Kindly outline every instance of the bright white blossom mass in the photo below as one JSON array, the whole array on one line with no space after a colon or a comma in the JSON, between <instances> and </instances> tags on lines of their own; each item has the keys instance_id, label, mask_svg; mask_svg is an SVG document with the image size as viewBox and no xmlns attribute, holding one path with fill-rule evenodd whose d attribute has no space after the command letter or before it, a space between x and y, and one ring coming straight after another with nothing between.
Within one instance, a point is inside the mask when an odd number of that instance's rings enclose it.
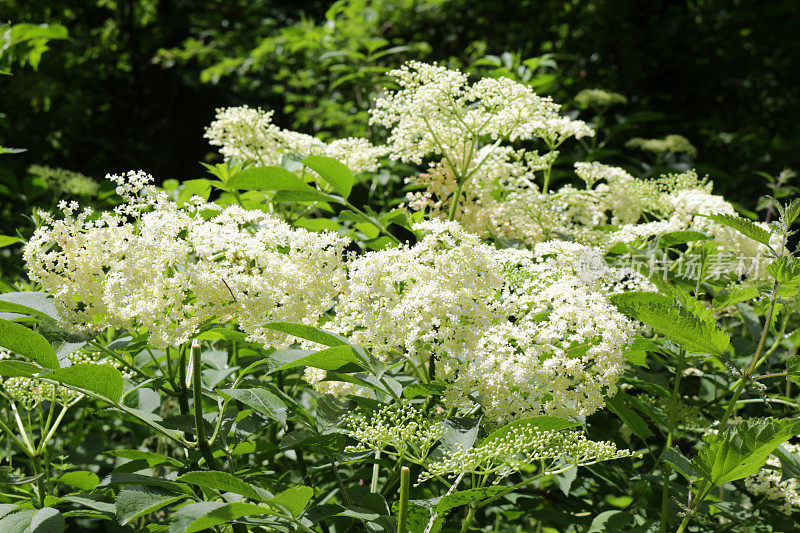
<instances>
[{"instance_id":1,"label":"bright white blossom mass","mask_svg":"<svg viewBox=\"0 0 800 533\"><path fill-rule=\"evenodd\" d=\"M428 221L414 227L425 234L417 244L368 253L351 263L349 276L332 321L325 326L372 350L379 357L388 359L400 354L422 368L434 357L437 376L450 384L445 398L452 405L472 405L471 395L476 392L488 418L501 421L534 414L588 415L602 406L604 394L613 394L624 365L624 353L634 334L633 324L609 303L608 296L621 279L593 250L574 244L570 255L553 242L533 251L508 249L499 251L452 222ZM314 381L319 380L319 371L310 371Z\"/></svg>"},{"instance_id":2,"label":"bright white blossom mass","mask_svg":"<svg viewBox=\"0 0 800 533\"><path fill-rule=\"evenodd\" d=\"M235 158L243 161L254 162L262 166L281 165L284 156L291 155L302 157L316 155L334 158L345 164L355 173L374 171L378 169L378 159L387 154L386 147L375 146L365 139L355 138L340 139L327 143L309 135L280 128L272 123L273 112L243 106L230 108L218 109L216 117L207 130L205 136L212 145L220 146L220 153L227 158Z\"/></svg>"},{"instance_id":3,"label":"bright white blossom mass","mask_svg":"<svg viewBox=\"0 0 800 533\"><path fill-rule=\"evenodd\" d=\"M235 320L251 340L272 346L292 343L285 335L263 328L260 324L272 320L292 321L315 325L332 303L345 276L343 250L349 241L330 232L315 233L293 227L262 211L247 211L238 206L222 207L196 197L182 207L168 200L163 193L149 194L151 178L135 171L123 177L111 177L120 184L118 190L126 200L116 214L106 213L94 217L90 210L75 213L75 206L65 206L63 219L56 220L42 213L42 223L25 247L24 256L30 277L53 295L63 320L87 331L110 326L135 330L145 327L154 346L161 347L188 342L205 324Z\"/></svg>"}]
</instances>

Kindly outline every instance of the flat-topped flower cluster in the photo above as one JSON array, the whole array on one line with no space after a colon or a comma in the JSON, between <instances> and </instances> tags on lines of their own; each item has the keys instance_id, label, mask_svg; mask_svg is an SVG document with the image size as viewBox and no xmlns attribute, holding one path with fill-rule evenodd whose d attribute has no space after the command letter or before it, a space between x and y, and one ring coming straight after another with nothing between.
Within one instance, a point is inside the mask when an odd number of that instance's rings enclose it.
<instances>
[{"instance_id":1,"label":"flat-topped flower cluster","mask_svg":"<svg viewBox=\"0 0 800 533\"><path fill-rule=\"evenodd\" d=\"M236 205L224 207L195 198L180 206L152 187L152 178L138 171L110 178L120 183L118 191L126 201L113 213L94 214L89 210L77 211L77 206L64 205L64 218L58 220L42 213L42 223L25 247L24 254L30 278L54 296L63 320L87 331L110 327L134 330L146 328L153 346L162 347L186 343L207 323L233 321L255 341L277 346L292 343L286 336L261 327L264 322L278 320L315 324L331 305L346 275L343 251L349 240L329 232L317 233L295 228L263 211L248 211Z\"/></svg>"}]
</instances>

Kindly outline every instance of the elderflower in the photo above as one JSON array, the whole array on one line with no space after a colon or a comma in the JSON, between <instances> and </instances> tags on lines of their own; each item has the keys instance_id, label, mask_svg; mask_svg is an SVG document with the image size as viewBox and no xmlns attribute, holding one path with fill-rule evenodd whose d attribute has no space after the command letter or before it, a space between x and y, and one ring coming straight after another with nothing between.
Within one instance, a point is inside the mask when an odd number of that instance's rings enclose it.
<instances>
[{"instance_id":1,"label":"elderflower","mask_svg":"<svg viewBox=\"0 0 800 533\"><path fill-rule=\"evenodd\" d=\"M693 159L697 154L697 150L684 136L673 134L660 139L646 139L637 137L629 140L625 147L634 148L653 153L657 155L666 154L667 157L680 153L684 153Z\"/></svg>"},{"instance_id":2,"label":"elderflower","mask_svg":"<svg viewBox=\"0 0 800 533\"><path fill-rule=\"evenodd\" d=\"M504 140L512 142L540 137L552 148L572 136L580 137L594 134L585 123L558 115L560 106L547 97L538 96L527 86L506 78L484 78L473 84L469 83L467 75L460 71L433 64L410 61L389 74L399 86L398 90L388 92L374 102L369 123L384 126L390 130L388 141L391 157L420 165L430 154L440 156L448 163L460 182L468 180L471 165L482 160L479 154L484 138L494 142L494 147Z\"/></svg>"},{"instance_id":3,"label":"elderflower","mask_svg":"<svg viewBox=\"0 0 800 533\"><path fill-rule=\"evenodd\" d=\"M437 376L449 382L445 400L452 406L470 406L475 392L489 420L503 421L533 414L588 415L603 406L603 394L613 394L624 365L623 353L633 337L633 325L609 303L607 285L615 277L607 267L597 274L587 267L551 257L549 249L536 252L517 250L497 250L455 223L432 220L413 227L426 233L416 245L368 253L352 262L346 286L328 328L371 350L385 360L400 352L416 365L435 359Z\"/></svg>"},{"instance_id":4,"label":"elderflower","mask_svg":"<svg viewBox=\"0 0 800 533\"><path fill-rule=\"evenodd\" d=\"M617 104L625 104L629 100L622 94L601 89L584 89L575 96L575 100L578 105L583 108L593 107L602 109Z\"/></svg>"},{"instance_id":5,"label":"elderflower","mask_svg":"<svg viewBox=\"0 0 800 533\"><path fill-rule=\"evenodd\" d=\"M532 421L521 424L511 424L508 429L497 436L491 436L481 443L468 449L459 448L446 454L442 460L427 465L420 477L420 482L436 476L456 476L462 473L482 475L495 475L493 483L498 483L503 477L523 469L529 465L535 465L539 467L538 475L548 475L575 467L589 465L599 462L631 456L630 450L619 450L613 442L591 441L580 431L569 430L563 431L541 430Z\"/></svg>"},{"instance_id":6,"label":"elderflower","mask_svg":"<svg viewBox=\"0 0 800 533\"><path fill-rule=\"evenodd\" d=\"M235 320L251 341L278 347L290 342L288 337L260 326L269 320L283 320L316 325L321 315L331 306L345 275L343 251L349 241L330 232L316 233L294 228L267 213L207 203L196 197L181 207L153 190L152 178L141 173L113 177L126 203L115 213L104 213L96 217L87 210L76 214L70 206L60 221L43 214L43 222L26 245L23 254L30 278L53 295L62 319L87 332L110 326L134 330L146 327L153 345L160 348L187 342L207 323Z\"/></svg>"},{"instance_id":7,"label":"elderflower","mask_svg":"<svg viewBox=\"0 0 800 533\"><path fill-rule=\"evenodd\" d=\"M0 389L12 400L18 403L28 410L32 409L44 401L54 401L65 406L70 405L81 397L80 393L65 387L50 383L36 377L7 377L0 379ZM130 373L121 367L120 363L97 352L86 352L79 350L70 353L60 362L62 366L67 366L88 363L107 365L121 370L124 377L131 377ZM0 360L16 359L15 354L4 348L0 348Z\"/></svg>"},{"instance_id":8,"label":"elderflower","mask_svg":"<svg viewBox=\"0 0 800 533\"><path fill-rule=\"evenodd\" d=\"M272 123L273 112L243 106L217 110L216 118L207 129L205 135L211 145L220 146L220 153L227 158L235 158L265 166L280 165L285 154L296 154L302 157L316 155L334 158L348 166L353 173L372 172L378 169L378 160L388 152L384 147L375 146L365 139L353 138L339 139L328 144L312 136L280 128Z\"/></svg>"},{"instance_id":9,"label":"elderflower","mask_svg":"<svg viewBox=\"0 0 800 533\"><path fill-rule=\"evenodd\" d=\"M444 426L438 418L426 415L407 401L384 406L368 415L360 414L351 414L345 419L349 435L358 441L358 445L346 447L345 452L379 451L400 457L409 456L417 460L423 460L444 433Z\"/></svg>"},{"instance_id":10,"label":"elderflower","mask_svg":"<svg viewBox=\"0 0 800 533\"><path fill-rule=\"evenodd\" d=\"M768 499L778 501L781 511L787 514L794 512L800 505L800 482L795 478L783 479L780 460L774 454L767 459L766 467L754 474L744 479L746 488L758 496L764 496ZM782 446L786 453L797 454L800 450L800 445L785 443Z\"/></svg>"}]
</instances>

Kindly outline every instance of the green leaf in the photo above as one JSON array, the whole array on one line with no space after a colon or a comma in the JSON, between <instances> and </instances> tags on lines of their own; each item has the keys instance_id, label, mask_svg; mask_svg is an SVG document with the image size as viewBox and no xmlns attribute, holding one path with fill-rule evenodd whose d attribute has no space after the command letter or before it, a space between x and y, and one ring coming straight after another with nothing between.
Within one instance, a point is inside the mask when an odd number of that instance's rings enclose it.
<instances>
[{"instance_id":1,"label":"green leaf","mask_svg":"<svg viewBox=\"0 0 800 533\"><path fill-rule=\"evenodd\" d=\"M425 397L432 396L438 396L443 395L446 390L446 383L439 381L433 381L435 382L423 383L414 383L404 388L402 393L405 398Z\"/></svg>"},{"instance_id":2,"label":"green leaf","mask_svg":"<svg viewBox=\"0 0 800 533\"><path fill-rule=\"evenodd\" d=\"M313 170L329 183L334 189L345 198L349 197L355 179L353 174L347 166L333 158L311 155L302 160L302 163Z\"/></svg>"},{"instance_id":3,"label":"green leaf","mask_svg":"<svg viewBox=\"0 0 800 533\"><path fill-rule=\"evenodd\" d=\"M318 351L294 350L283 350L275 352L268 357L268 361L269 373L279 370L283 370L301 367L309 367L318 368L326 370L335 370L340 368L349 363L361 364L361 362L352 347L344 345L332 347Z\"/></svg>"},{"instance_id":4,"label":"green leaf","mask_svg":"<svg viewBox=\"0 0 800 533\"><path fill-rule=\"evenodd\" d=\"M180 476L177 480L196 485L202 488L219 492L232 492L255 500L266 501L272 497L271 493L247 483L229 473L221 471L193 471Z\"/></svg>"},{"instance_id":5,"label":"green leaf","mask_svg":"<svg viewBox=\"0 0 800 533\"><path fill-rule=\"evenodd\" d=\"M740 233L764 245L769 245L770 236L770 232L761 227L749 220L735 215L719 214L713 214L711 215L700 215L711 219L718 223L732 228L736 230Z\"/></svg>"},{"instance_id":6,"label":"green leaf","mask_svg":"<svg viewBox=\"0 0 800 533\"><path fill-rule=\"evenodd\" d=\"M18 238L5 235L0 235L0 248L8 246L16 243L20 241L20 239Z\"/></svg>"},{"instance_id":7,"label":"green leaf","mask_svg":"<svg viewBox=\"0 0 800 533\"><path fill-rule=\"evenodd\" d=\"M612 300L623 313L647 325L693 353L703 354L722 355L730 343L730 337L728 333L716 327L713 323L713 318L708 310L691 309L681 306L667 297L653 293L627 293L614 296ZM664 301L665 298L671 302Z\"/></svg>"},{"instance_id":8,"label":"green leaf","mask_svg":"<svg viewBox=\"0 0 800 533\"><path fill-rule=\"evenodd\" d=\"M196 496L190 487L183 484L160 477L156 477L132 473L113 473L101 481L98 487L102 487L114 485L154 486L180 494L186 495L193 498Z\"/></svg>"},{"instance_id":9,"label":"green leaf","mask_svg":"<svg viewBox=\"0 0 800 533\"><path fill-rule=\"evenodd\" d=\"M0 346L31 360L46 368L59 368L59 364L54 350L49 343L46 338L26 327L6 320L0 319Z\"/></svg>"},{"instance_id":10,"label":"green leaf","mask_svg":"<svg viewBox=\"0 0 800 533\"><path fill-rule=\"evenodd\" d=\"M275 514L273 510L253 504L240 502L225 503L221 502L209 502L205 501L189 504L182 507L177 511L169 528L169 533L190 533L199 532L220 524L229 523L246 516L269 514Z\"/></svg>"},{"instance_id":11,"label":"green leaf","mask_svg":"<svg viewBox=\"0 0 800 533\"><path fill-rule=\"evenodd\" d=\"M661 457L661 460L670 464L676 468L686 479L690 481L698 476L697 472L690 461L675 447L671 447L664 450Z\"/></svg>"},{"instance_id":12,"label":"green leaf","mask_svg":"<svg viewBox=\"0 0 800 533\"><path fill-rule=\"evenodd\" d=\"M168 464L172 466L179 467L183 466L183 463L175 459L157 453L137 450L111 450L105 452L105 454L117 457L128 459L132 461L144 461L149 468L163 464Z\"/></svg>"},{"instance_id":13,"label":"green leaf","mask_svg":"<svg viewBox=\"0 0 800 533\"><path fill-rule=\"evenodd\" d=\"M118 403L123 392L123 377L119 370L111 366L91 363L82 363L58 369L42 376L46 378L99 394L114 403Z\"/></svg>"},{"instance_id":14,"label":"green leaf","mask_svg":"<svg viewBox=\"0 0 800 533\"><path fill-rule=\"evenodd\" d=\"M800 198L795 198L787 205L785 210L783 220L788 225L792 224L797 218L800 214Z\"/></svg>"},{"instance_id":15,"label":"green leaf","mask_svg":"<svg viewBox=\"0 0 800 533\"><path fill-rule=\"evenodd\" d=\"M278 191L273 195L272 200L274 202L332 202L344 205L346 203L341 197L324 193L311 188L310 190L282 190Z\"/></svg>"},{"instance_id":16,"label":"green leaf","mask_svg":"<svg viewBox=\"0 0 800 533\"><path fill-rule=\"evenodd\" d=\"M94 489L99 484L100 480L98 476L94 473L89 471L72 471L61 474L55 478L58 482L77 488L81 490L90 491Z\"/></svg>"},{"instance_id":17,"label":"green leaf","mask_svg":"<svg viewBox=\"0 0 800 533\"><path fill-rule=\"evenodd\" d=\"M302 485L298 485L285 490L279 493L268 502L274 503L286 509L294 517L299 516L303 511L313 496L314 492L312 488Z\"/></svg>"},{"instance_id":18,"label":"green leaf","mask_svg":"<svg viewBox=\"0 0 800 533\"><path fill-rule=\"evenodd\" d=\"M779 445L772 454L779 459L781 466L781 482L790 479L800 479L800 455L790 452L784 447L784 446Z\"/></svg>"},{"instance_id":19,"label":"green leaf","mask_svg":"<svg viewBox=\"0 0 800 533\"><path fill-rule=\"evenodd\" d=\"M251 167L235 174L226 182L225 188L230 189L236 189L266 191L293 190L303 190L317 192L315 189L284 168L275 166L266 166L262 167Z\"/></svg>"},{"instance_id":20,"label":"green leaf","mask_svg":"<svg viewBox=\"0 0 800 533\"><path fill-rule=\"evenodd\" d=\"M275 321L262 324L261 326L277 331L308 340L331 347L336 346L349 345L346 339L335 334L329 333L315 327L297 323L287 322Z\"/></svg>"},{"instance_id":21,"label":"green leaf","mask_svg":"<svg viewBox=\"0 0 800 533\"><path fill-rule=\"evenodd\" d=\"M142 487L127 488L120 491L116 499L116 513L119 523L124 526L133 520L162 508L185 498L185 496L176 494L154 487Z\"/></svg>"},{"instance_id":22,"label":"green leaf","mask_svg":"<svg viewBox=\"0 0 800 533\"><path fill-rule=\"evenodd\" d=\"M778 419L751 419L734 426L728 426L721 435L711 435L695 459L694 465L701 475L715 485L741 479L755 473L762 468L777 446L796 435L800 429L800 420Z\"/></svg>"},{"instance_id":23,"label":"green leaf","mask_svg":"<svg viewBox=\"0 0 800 533\"><path fill-rule=\"evenodd\" d=\"M536 428L541 431L559 431L579 426L579 422L573 421L565 418L553 416L537 416L514 421L494 431L482 441L481 445L485 445L504 437L515 428L529 425Z\"/></svg>"},{"instance_id":24,"label":"green leaf","mask_svg":"<svg viewBox=\"0 0 800 533\"><path fill-rule=\"evenodd\" d=\"M64 516L57 510L51 507L45 507L35 512L31 519L28 531L30 533L62 533L65 529L65 523Z\"/></svg>"},{"instance_id":25,"label":"green leaf","mask_svg":"<svg viewBox=\"0 0 800 533\"><path fill-rule=\"evenodd\" d=\"M440 439L443 449L448 452L454 453L463 450L468 450L472 448L474 444L480 429L480 419L469 417L450 417L444 421L444 433Z\"/></svg>"},{"instance_id":26,"label":"green leaf","mask_svg":"<svg viewBox=\"0 0 800 533\"><path fill-rule=\"evenodd\" d=\"M443 514L456 507L466 505L475 502L480 502L496 495L507 491L507 487L495 486L478 487L452 493L441 498L436 505L437 512Z\"/></svg>"},{"instance_id":27,"label":"green leaf","mask_svg":"<svg viewBox=\"0 0 800 533\"><path fill-rule=\"evenodd\" d=\"M787 377L789 380L797 385L800 385L800 356L796 355L791 355L787 360L786 365Z\"/></svg>"},{"instance_id":28,"label":"green leaf","mask_svg":"<svg viewBox=\"0 0 800 533\"><path fill-rule=\"evenodd\" d=\"M7 377L24 377L29 378L37 374L40 369L39 367L33 364L22 361L12 360L2 360L0 363L0 376Z\"/></svg>"},{"instance_id":29,"label":"green leaf","mask_svg":"<svg viewBox=\"0 0 800 533\"><path fill-rule=\"evenodd\" d=\"M726 292L714 298L713 305L716 310L738 303L753 299L759 295L759 291L755 286L749 285L742 285L730 289Z\"/></svg>"},{"instance_id":30,"label":"green leaf","mask_svg":"<svg viewBox=\"0 0 800 533\"><path fill-rule=\"evenodd\" d=\"M792 256L779 256L765 268L780 284L795 284L800 282L800 260Z\"/></svg>"},{"instance_id":31,"label":"green leaf","mask_svg":"<svg viewBox=\"0 0 800 533\"><path fill-rule=\"evenodd\" d=\"M623 391L619 390L615 396L605 398L605 402L609 409L618 416L627 427L637 436L643 440L646 440L654 435L644 420L629 406L628 395Z\"/></svg>"},{"instance_id":32,"label":"green leaf","mask_svg":"<svg viewBox=\"0 0 800 533\"><path fill-rule=\"evenodd\" d=\"M691 242L706 240L710 240L711 238L704 234L696 231L673 231L665 234L659 237L658 244L659 247L663 248Z\"/></svg>"},{"instance_id":33,"label":"green leaf","mask_svg":"<svg viewBox=\"0 0 800 533\"><path fill-rule=\"evenodd\" d=\"M258 412L285 425L287 414L287 408L285 403L276 395L262 388L255 388L251 389L226 389L218 391L222 394L239 401Z\"/></svg>"}]
</instances>

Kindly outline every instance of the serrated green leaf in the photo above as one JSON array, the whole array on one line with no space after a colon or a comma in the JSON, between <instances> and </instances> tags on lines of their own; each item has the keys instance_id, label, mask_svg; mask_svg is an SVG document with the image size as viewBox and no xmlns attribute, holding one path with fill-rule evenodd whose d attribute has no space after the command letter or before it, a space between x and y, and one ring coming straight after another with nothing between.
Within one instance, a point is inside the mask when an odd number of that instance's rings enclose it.
<instances>
[{"instance_id":1,"label":"serrated green leaf","mask_svg":"<svg viewBox=\"0 0 800 533\"><path fill-rule=\"evenodd\" d=\"M66 526L64 516L58 510L51 507L45 507L36 511L31 520L28 531L31 533L62 533Z\"/></svg>"},{"instance_id":2,"label":"serrated green leaf","mask_svg":"<svg viewBox=\"0 0 800 533\"><path fill-rule=\"evenodd\" d=\"M715 485L741 479L755 473L764 466L768 458L779 445L796 435L800 429L800 420L778 419L751 419L734 426L728 426L721 435L711 435L707 440L706 444L699 452L694 462L695 469L705 478Z\"/></svg>"},{"instance_id":3,"label":"serrated green leaf","mask_svg":"<svg viewBox=\"0 0 800 533\"><path fill-rule=\"evenodd\" d=\"M714 298L713 304L715 309L719 309L738 303L747 301L755 298L759 295L759 291L755 286L747 285L733 287L723 294Z\"/></svg>"},{"instance_id":4,"label":"serrated green leaf","mask_svg":"<svg viewBox=\"0 0 800 533\"><path fill-rule=\"evenodd\" d=\"M285 490L274 496L268 503L273 503L279 505L287 510L294 517L299 516L303 511L313 496L314 492L312 488L302 485L298 485Z\"/></svg>"},{"instance_id":5,"label":"serrated green leaf","mask_svg":"<svg viewBox=\"0 0 800 533\"><path fill-rule=\"evenodd\" d=\"M310 367L328 370L336 370L350 363L361 365L361 362L352 347L344 345L332 347L317 351L295 350L281 350L269 355L268 360L269 373L279 370L283 370L301 367Z\"/></svg>"},{"instance_id":6,"label":"serrated green leaf","mask_svg":"<svg viewBox=\"0 0 800 533\"><path fill-rule=\"evenodd\" d=\"M675 447L671 447L664 450L660 459L670 464L676 468L688 481L698 477L698 473L692 465L691 461L687 458Z\"/></svg>"},{"instance_id":7,"label":"serrated green leaf","mask_svg":"<svg viewBox=\"0 0 800 533\"><path fill-rule=\"evenodd\" d=\"M275 166L266 166L262 167L252 167L241 171L233 175L225 184L225 188L230 189L255 190L262 191L297 190L315 191L315 189L284 168Z\"/></svg>"},{"instance_id":8,"label":"serrated green leaf","mask_svg":"<svg viewBox=\"0 0 800 533\"><path fill-rule=\"evenodd\" d=\"M164 464L168 464L172 466L179 467L183 466L183 463L175 459L159 454L151 452L138 450L112 450L105 452L105 454L117 457L128 459L132 461L143 461L147 463L148 467L152 467Z\"/></svg>"},{"instance_id":9,"label":"serrated green leaf","mask_svg":"<svg viewBox=\"0 0 800 533\"><path fill-rule=\"evenodd\" d=\"M270 493L264 490L247 483L229 473L221 471L195 471L186 473L178 478L179 481L196 485L202 488L219 492L232 492L254 500L265 501L273 496Z\"/></svg>"},{"instance_id":10,"label":"serrated green leaf","mask_svg":"<svg viewBox=\"0 0 800 533\"><path fill-rule=\"evenodd\" d=\"M628 395L623 391L619 390L613 397L606 397L605 402L608 408L619 417L626 426L637 436L644 440L648 439L654 435L644 420L629 406Z\"/></svg>"},{"instance_id":11,"label":"serrated green leaf","mask_svg":"<svg viewBox=\"0 0 800 533\"><path fill-rule=\"evenodd\" d=\"M424 397L433 396L442 396L446 390L446 383L439 381L434 382L424 383L413 383L403 389L402 395L406 398Z\"/></svg>"},{"instance_id":12,"label":"serrated green leaf","mask_svg":"<svg viewBox=\"0 0 800 533\"><path fill-rule=\"evenodd\" d=\"M480 502L496 495L507 491L507 487L493 486L488 487L478 487L452 493L443 497L436 505L436 509L438 513L443 514L456 507L466 505L475 502Z\"/></svg>"},{"instance_id":13,"label":"serrated green leaf","mask_svg":"<svg viewBox=\"0 0 800 533\"><path fill-rule=\"evenodd\" d=\"M556 416L535 416L514 421L494 431L482 441L481 445L485 445L504 437L515 428L529 425L541 431L560 431L579 426L579 422Z\"/></svg>"},{"instance_id":14,"label":"serrated green leaf","mask_svg":"<svg viewBox=\"0 0 800 533\"><path fill-rule=\"evenodd\" d=\"M276 192L272 198L272 202L331 202L341 204L345 204L344 199L338 196L328 194L312 189L310 190L281 190Z\"/></svg>"},{"instance_id":15,"label":"serrated green leaf","mask_svg":"<svg viewBox=\"0 0 800 533\"><path fill-rule=\"evenodd\" d=\"M251 389L229 389L219 390L220 393L237 400L260 413L285 425L287 414L287 407L283 400L276 395L262 388L255 388Z\"/></svg>"},{"instance_id":16,"label":"serrated green leaf","mask_svg":"<svg viewBox=\"0 0 800 533\"><path fill-rule=\"evenodd\" d=\"M349 197L355 178L353 174L347 166L333 158L314 155L310 155L302 160L302 163L313 170L329 183L334 189L345 198Z\"/></svg>"},{"instance_id":17,"label":"serrated green leaf","mask_svg":"<svg viewBox=\"0 0 800 533\"><path fill-rule=\"evenodd\" d=\"M72 471L61 474L54 479L59 482L76 488L81 490L90 491L94 489L99 484L100 480L98 476L94 473L89 471Z\"/></svg>"},{"instance_id":18,"label":"serrated green leaf","mask_svg":"<svg viewBox=\"0 0 800 533\"><path fill-rule=\"evenodd\" d=\"M766 266L766 270L774 277L776 281L782 284L797 284L800 280L800 260L792 256L780 256Z\"/></svg>"},{"instance_id":19,"label":"serrated green leaf","mask_svg":"<svg viewBox=\"0 0 800 533\"><path fill-rule=\"evenodd\" d=\"M81 363L67 367L57 369L42 376L48 379L69 385L99 394L114 403L119 402L123 389L123 377L119 370L111 366L91 363Z\"/></svg>"},{"instance_id":20,"label":"serrated green leaf","mask_svg":"<svg viewBox=\"0 0 800 533\"><path fill-rule=\"evenodd\" d=\"M749 220L735 215L721 214L714 214L710 215L700 215L711 219L718 223L732 228L751 239L765 245L769 245L770 236L770 232L761 227Z\"/></svg>"},{"instance_id":21,"label":"serrated green leaf","mask_svg":"<svg viewBox=\"0 0 800 533\"><path fill-rule=\"evenodd\" d=\"M781 466L781 482L790 479L800 479L800 455L789 451L782 445L779 445L772 454L779 459Z\"/></svg>"},{"instance_id":22,"label":"serrated green leaf","mask_svg":"<svg viewBox=\"0 0 800 533\"><path fill-rule=\"evenodd\" d=\"M0 376L7 377L23 377L30 378L37 374L42 369L33 364L22 361L10 360L2 360L0 363Z\"/></svg>"},{"instance_id":23,"label":"serrated green leaf","mask_svg":"<svg viewBox=\"0 0 800 533\"><path fill-rule=\"evenodd\" d=\"M274 514L274 510L253 504L241 502L224 503L220 502L197 502L182 507L177 511L169 529L169 533L192 533L199 532L220 524L233 522L242 517L269 514Z\"/></svg>"},{"instance_id":24,"label":"serrated green leaf","mask_svg":"<svg viewBox=\"0 0 800 533\"><path fill-rule=\"evenodd\" d=\"M45 337L22 325L6 320L0 319L0 346L31 360L46 368L59 368L59 364L54 350Z\"/></svg>"},{"instance_id":25,"label":"serrated green leaf","mask_svg":"<svg viewBox=\"0 0 800 533\"><path fill-rule=\"evenodd\" d=\"M166 506L184 499L186 496L173 493L154 487L141 486L137 487L126 488L120 491L116 499L116 515L120 525L125 525L134 520L140 517L158 510Z\"/></svg>"},{"instance_id":26,"label":"serrated green leaf","mask_svg":"<svg viewBox=\"0 0 800 533\"><path fill-rule=\"evenodd\" d=\"M702 241L711 239L710 237L700 232L684 230L685 231L678 231L670 232L660 236L658 242L659 247L664 248L690 242Z\"/></svg>"},{"instance_id":27,"label":"serrated green leaf","mask_svg":"<svg viewBox=\"0 0 800 533\"><path fill-rule=\"evenodd\" d=\"M687 299L688 303L696 308L690 310L677 304L668 297L652 293L624 293L611 298L623 313L647 325L693 353L703 354L722 355L730 343L730 335L714 325L711 312L694 305L691 299ZM671 303L664 302L664 298L670 299Z\"/></svg>"}]
</instances>

